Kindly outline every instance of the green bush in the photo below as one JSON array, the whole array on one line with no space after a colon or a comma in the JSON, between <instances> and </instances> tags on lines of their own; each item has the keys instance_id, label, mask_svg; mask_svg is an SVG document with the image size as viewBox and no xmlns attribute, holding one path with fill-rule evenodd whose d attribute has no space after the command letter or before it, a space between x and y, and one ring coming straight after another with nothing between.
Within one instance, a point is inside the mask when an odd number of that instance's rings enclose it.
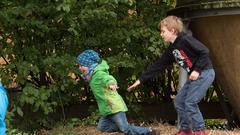
<instances>
[{"instance_id":1,"label":"green bush","mask_svg":"<svg viewBox=\"0 0 240 135\"><path fill-rule=\"evenodd\" d=\"M2 83L6 86L10 86L14 85L19 92L18 97L14 102L10 101L11 112L15 114L7 116L7 123L11 126L11 121L20 116L22 121L35 128L47 127L51 126L51 119L49 114L55 112L57 108L62 108L71 104L94 100L94 98L86 84L82 81L77 83L75 79L80 78L78 69L75 63L75 59L78 53L86 49L93 49L99 52L101 56L108 60L111 67L111 73L118 79L120 88L119 91L125 98L127 83L133 81L131 76L137 76L145 67L150 62L160 55L165 45L159 37L159 33L157 27L160 19L166 16L166 12L170 7L170 2L167 0L157 3L147 0L140 1L124 0L58 0L44 0L38 1L32 0L26 1L10 0L0 0L0 19L0 51L0 56L6 60L6 64L0 66L0 76ZM28 114L39 114L40 117L32 117L27 120ZM137 13L129 14L129 9L135 9ZM143 94L143 99L146 99L147 94Z\"/></svg>"}]
</instances>

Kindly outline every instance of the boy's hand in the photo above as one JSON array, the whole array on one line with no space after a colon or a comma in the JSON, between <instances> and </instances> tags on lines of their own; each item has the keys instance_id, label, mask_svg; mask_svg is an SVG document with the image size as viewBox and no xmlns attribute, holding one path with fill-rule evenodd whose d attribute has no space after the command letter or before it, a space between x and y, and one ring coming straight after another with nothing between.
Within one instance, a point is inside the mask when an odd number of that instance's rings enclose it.
<instances>
[{"instance_id":1,"label":"boy's hand","mask_svg":"<svg viewBox=\"0 0 240 135\"><path fill-rule=\"evenodd\" d=\"M110 90L115 91L119 88L116 84L110 84L109 87Z\"/></svg>"},{"instance_id":2,"label":"boy's hand","mask_svg":"<svg viewBox=\"0 0 240 135\"><path fill-rule=\"evenodd\" d=\"M193 70L189 77L190 80L197 80L199 76L199 72L198 72L194 70L194 72Z\"/></svg>"},{"instance_id":3,"label":"boy's hand","mask_svg":"<svg viewBox=\"0 0 240 135\"><path fill-rule=\"evenodd\" d=\"M136 82L129 87L128 88L127 90L130 92L133 88L137 87L140 83L139 79L138 81L137 79Z\"/></svg>"}]
</instances>

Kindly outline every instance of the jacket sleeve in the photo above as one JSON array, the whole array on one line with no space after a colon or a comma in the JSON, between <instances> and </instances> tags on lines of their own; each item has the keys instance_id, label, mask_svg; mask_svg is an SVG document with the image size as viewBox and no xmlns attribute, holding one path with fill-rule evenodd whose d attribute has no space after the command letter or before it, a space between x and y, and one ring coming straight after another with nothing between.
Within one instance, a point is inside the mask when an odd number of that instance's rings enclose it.
<instances>
[{"instance_id":1,"label":"jacket sleeve","mask_svg":"<svg viewBox=\"0 0 240 135\"><path fill-rule=\"evenodd\" d=\"M116 84L117 86L117 82L115 78L111 75L105 75L103 78L103 83L104 87L108 88L110 84Z\"/></svg>"},{"instance_id":2,"label":"jacket sleeve","mask_svg":"<svg viewBox=\"0 0 240 135\"><path fill-rule=\"evenodd\" d=\"M194 70L200 73L207 64L208 64L209 60L209 49L199 41L195 39L192 37L193 38L191 43L190 43L194 52L196 52L197 56L198 54L197 58L198 57L194 64L193 70Z\"/></svg>"},{"instance_id":3,"label":"jacket sleeve","mask_svg":"<svg viewBox=\"0 0 240 135\"><path fill-rule=\"evenodd\" d=\"M163 54L153 65L149 66L145 72L138 78L141 83L143 83L148 80L154 77L161 71L169 66L174 62L174 58L171 51L170 52L170 48L167 48L165 52Z\"/></svg>"}]
</instances>

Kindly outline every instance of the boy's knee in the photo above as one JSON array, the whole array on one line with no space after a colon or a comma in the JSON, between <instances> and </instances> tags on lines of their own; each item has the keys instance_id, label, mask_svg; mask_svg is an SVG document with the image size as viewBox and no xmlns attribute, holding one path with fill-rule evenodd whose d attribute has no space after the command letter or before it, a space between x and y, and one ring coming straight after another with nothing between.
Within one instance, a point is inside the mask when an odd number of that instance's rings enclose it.
<instances>
[{"instance_id":1,"label":"boy's knee","mask_svg":"<svg viewBox=\"0 0 240 135\"><path fill-rule=\"evenodd\" d=\"M98 124L97 129L102 132L108 132L109 129L108 128L105 124L105 126L103 126L100 124Z\"/></svg>"},{"instance_id":2,"label":"boy's knee","mask_svg":"<svg viewBox=\"0 0 240 135\"><path fill-rule=\"evenodd\" d=\"M97 126L97 129L102 132L111 132L108 128L104 127L106 128L99 126Z\"/></svg>"},{"instance_id":3,"label":"boy's knee","mask_svg":"<svg viewBox=\"0 0 240 135\"><path fill-rule=\"evenodd\" d=\"M103 124L98 124L97 129L102 132L114 132L119 131L117 127L115 125L109 124L101 125Z\"/></svg>"},{"instance_id":4,"label":"boy's knee","mask_svg":"<svg viewBox=\"0 0 240 135\"><path fill-rule=\"evenodd\" d=\"M198 108L198 107L197 103L196 103L189 102L185 104L185 110L190 113L195 113L197 108Z\"/></svg>"},{"instance_id":5,"label":"boy's knee","mask_svg":"<svg viewBox=\"0 0 240 135\"><path fill-rule=\"evenodd\" d=\"M184 102L177 98L174 100L174 104L175 108L182 108L184 106Z\"/></svg>"}]
</instances>

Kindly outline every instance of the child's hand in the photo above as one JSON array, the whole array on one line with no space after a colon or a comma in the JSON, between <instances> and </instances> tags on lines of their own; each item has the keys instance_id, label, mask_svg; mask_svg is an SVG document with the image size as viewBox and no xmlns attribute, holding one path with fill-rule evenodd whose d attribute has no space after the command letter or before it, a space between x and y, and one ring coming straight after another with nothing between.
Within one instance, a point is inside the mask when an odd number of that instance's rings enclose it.
<instances>
[{"instance_id":1,"label":"child's hand","mask_svg":"<svg viewBox=\"0 0 240 135\"><path fill-rule=\"evenodd\" d=\"M130 86L127 90L130 92L133 88L137 87L140 83L140 81L138 79L135 83Z\"/></svg>"},{"instance_id":2,"label":"child's hand","mask_svg":"<svg viewBox=\"0 0 240 135\"><path fill-rule=\"evenodd\" d=\"M110 84L109 87L110 90L115 91L119 88L116 84Z\"/></svg>"},{"instance_id":3,"label":"child's hand","mask_svg":"<svg viewBox=\"0 0 240 135\"><path fill-rule=\"evenodd\" d=\"M189 77L190 80L197 80L199 76L199 72L198 72L194 70L194 72L193 70Z\"/></svg>"}]
</instances>

